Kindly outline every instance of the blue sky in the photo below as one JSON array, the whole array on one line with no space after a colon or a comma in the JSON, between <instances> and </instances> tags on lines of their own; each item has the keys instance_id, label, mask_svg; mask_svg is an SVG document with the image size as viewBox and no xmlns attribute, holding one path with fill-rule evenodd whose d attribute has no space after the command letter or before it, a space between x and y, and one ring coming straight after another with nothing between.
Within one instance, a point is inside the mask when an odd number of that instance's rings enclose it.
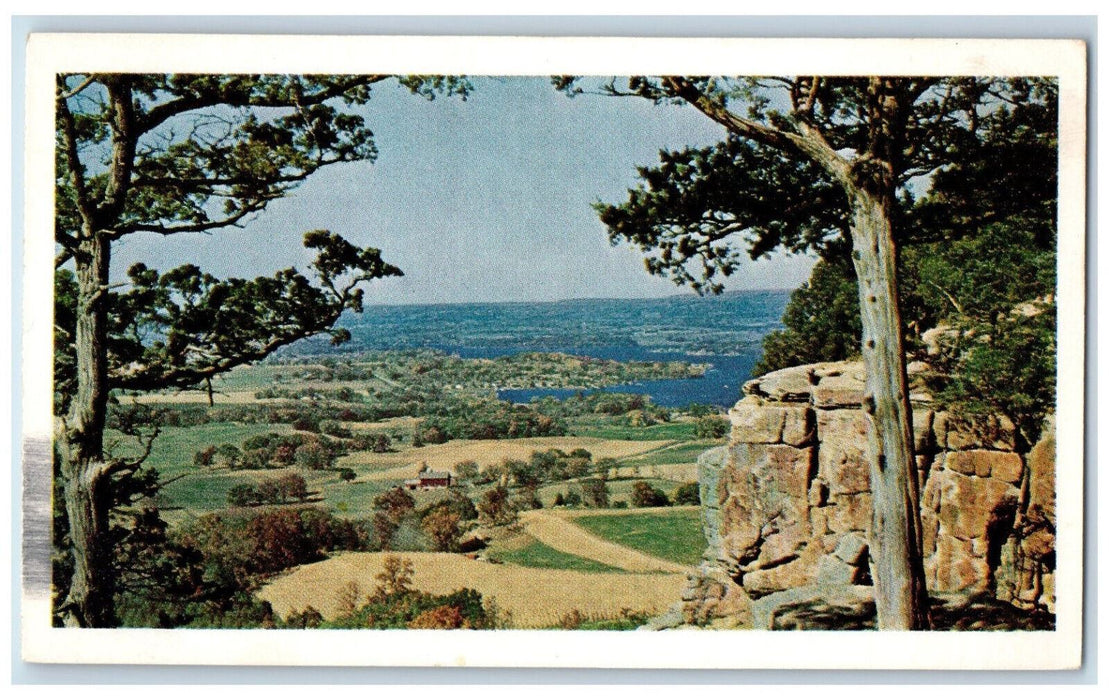
<instances>
[{"instance_id":1,"label":"blue sky","mask_svg":"<svg viewBox=\"0 0 1109 700\"><path fill-rule=\"evenodd\" d=\"M337 165L321 171L242 230L221 231L210 235L130 236L117 246L112 267L117 278L135 260L163 269L189 260L218 276L256 276L292 265L303 267L310 258L298 245L304 231L327 228L357 244L379 247L385 259L406 271L403 278L374 282L367 294L368 303L433 303L483 301L536 301L590 297L654 297L683 292L669 281L647 275L639 252L626 245L612 247L591 205L594 201L620 202L635 183L635 166L655 163L659 149L713 143L723 137L723 130L692 109L652 105L644 100L581 96L571 99L555 91L544 78L476 78L470 98L421 99L392 84L379 86L364 112L380 152L376 162ZM811 259L782 256L746 265L731 278L728 289L793 288L808 278Z\"/></svg>"}]
</instances>

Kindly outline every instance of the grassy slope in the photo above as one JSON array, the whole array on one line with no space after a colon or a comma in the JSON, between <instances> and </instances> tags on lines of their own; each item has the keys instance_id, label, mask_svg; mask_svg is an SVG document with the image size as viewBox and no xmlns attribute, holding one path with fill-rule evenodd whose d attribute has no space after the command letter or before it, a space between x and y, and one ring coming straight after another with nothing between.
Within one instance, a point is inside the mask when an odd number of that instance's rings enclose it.
<instances>
[{"instance_id":1,"label":"grassy slope","mask_svg":"<svg viewBox=\"0 0 1109 700\"><path fill-rule=\"evenodd\" d=\"M555 569L588 572L615 572L621 570L602 563L557 550L541 542L534 540L521 548L500 550L491 553L492 557L506 563L532 568Z\"/></svg>"},{"instance_id":2,"label":"grassy slope","mask_svg":"<svg viewBox=\"0 0 1109 700\"><path fill-rule=\"evenodd\" d=\"M622 515L586 515L575 519L576 524L599 536L622 545L671 561L688 565L697 565L707 544L703 536L699 511L658 509L657 512L637 513Z\"/></svg>"}]
</instances>

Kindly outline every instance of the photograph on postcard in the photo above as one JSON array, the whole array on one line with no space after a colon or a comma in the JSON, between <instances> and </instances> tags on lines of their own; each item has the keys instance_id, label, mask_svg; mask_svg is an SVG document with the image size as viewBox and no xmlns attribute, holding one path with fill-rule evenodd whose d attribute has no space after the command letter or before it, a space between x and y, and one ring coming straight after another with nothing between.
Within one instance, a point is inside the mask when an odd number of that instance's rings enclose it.
<instances>
[{"instance_id":1,"label":"photograph on postcard","mask_svg":"<svg viewBox=\"0 0 1109 700\"><path fill-rule=\"evenodd\" d=\"M28 219L27 246L47 252L28 272L54 299L46 391L37 494L50 550L40 558L44 619L23 622L63 636L69 630L298 630L298 645L330 630L451 630L443 645L476 631L618 632L665 648L675 631L761 640L807 630L933 631L940 639L1031 640L1078 634L1081 533L1082 176L1084 85L1061 85L1058 55L1070 56L1069 76L1084 69L1082 45L1031 41L1048 68L1005 64L1022 43L989 42L959 70L920 59L901 70L848 41L861 68L844 71L815 59L781 73L648 62L604 74L558 58L527 74L449 61L397 71L395 61L289 71L289 61L235 63L219 71L146 59L139 70L59 59L27 86L54 127L28 155L52 178L40 194L53 220L53 241Z\"/></svg>"}]
</instances>

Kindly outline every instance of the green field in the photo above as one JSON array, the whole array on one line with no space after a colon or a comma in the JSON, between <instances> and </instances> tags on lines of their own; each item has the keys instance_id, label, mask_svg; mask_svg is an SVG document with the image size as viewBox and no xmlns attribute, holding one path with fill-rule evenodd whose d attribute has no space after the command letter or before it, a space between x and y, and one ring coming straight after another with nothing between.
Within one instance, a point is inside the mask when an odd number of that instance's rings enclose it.
<instances>
[{"instance_id":1,"label":"green field","mask_svg":"<svg viewBox=\"0 0 1109 700\"><path fill-rule=\"evenodd\" d=\"M186 427L170 426L163 427L160 434L154 442L151 452L144 465L158 470L163 476L174 476L182 472L193 470L194 453L208 446L228 443L238 446L245 440L251 437L272 432L282 434L294 432L288 424L247 424L215 422ZM138 449L133 439L108 430L107 439L119 441L119 455L134 454Z\"/></svg>"},{"instance_id":2,"label":"green field","mask_svg":"<svg viewBox=\"0 0 1109 700\"><path fill-rule=\"evenodd\" d=\"M643 466L673 464L696 463L700 455L706 451L724 444L725 440L700 440L666 447L637 456L624 459L620 461L621 466Z\"/></svg>"},{"instance_id":3,"label":"green field","mask_svg":"<svg viewBox=\"0 0 1109 700\"><path fill-rule=\"evenodd\" d=\"M621 570L602 563L560 551L538 541L534 541L521 548L501 550L490 553L492 557L506 563L533 568L556 569L586 572L616 572Z\"/></svg>"},{"instance_id":4,"label":"green field","mask_svg":"<svg viewBox=\"0 0 1109 700\"><path fill-rule=\"evenodd\" d=\"M567 420L568 433L576 436L626 440L667 440L684 441L696 439L696 424L691 421L675 421L640 427L620 425L610 417L594 416L579 416Z\"/></svg>"},{"instance_id":5,"label":"green field","mask_svg":"<svg viewBox=\"0 0 1109 700\"><path fill-rule=\"evenodd\" d=\"M699 564L707 544L703 534L699 510L680 510L658 509L658 511L623 515L586 515L574 519L575 523L596 535L616 543L671 561L692 566Z\"/></svg>"}]
</instances>

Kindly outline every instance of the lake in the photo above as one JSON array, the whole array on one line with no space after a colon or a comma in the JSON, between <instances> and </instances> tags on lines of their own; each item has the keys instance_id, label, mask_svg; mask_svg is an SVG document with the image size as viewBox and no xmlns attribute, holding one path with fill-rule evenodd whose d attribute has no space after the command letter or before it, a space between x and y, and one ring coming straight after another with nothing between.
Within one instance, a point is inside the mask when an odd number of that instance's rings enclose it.
<instances>
[{"instance_id":1,"label":"lake","mask_svg":"<svg viewBox=\"0 0 1109 700\"><path fill-rule=\"evenodd\" d=\"M786 290L731 292L713 297L678 295L656 299L594 299L533 303L484 303L390 306L367 306L362 315L346 314L339 324L351 330L352 340L339 348L332 348L325 339L315 338L295 344L278 354L295 355L421 348L437 349L466 358L488 358L527 352L559 352L610 360L681 361L712 364L704 377L693 379L669 379L606 387L606 391L648 394L658 405L681 408L693 402L726 407L734 404L760 355L763 336L782 327L780 321L790 292ZM569 397L577 390L555 389L500 390L501 399L522 403L539 396Z\"/></svg>"}]
</instances>

